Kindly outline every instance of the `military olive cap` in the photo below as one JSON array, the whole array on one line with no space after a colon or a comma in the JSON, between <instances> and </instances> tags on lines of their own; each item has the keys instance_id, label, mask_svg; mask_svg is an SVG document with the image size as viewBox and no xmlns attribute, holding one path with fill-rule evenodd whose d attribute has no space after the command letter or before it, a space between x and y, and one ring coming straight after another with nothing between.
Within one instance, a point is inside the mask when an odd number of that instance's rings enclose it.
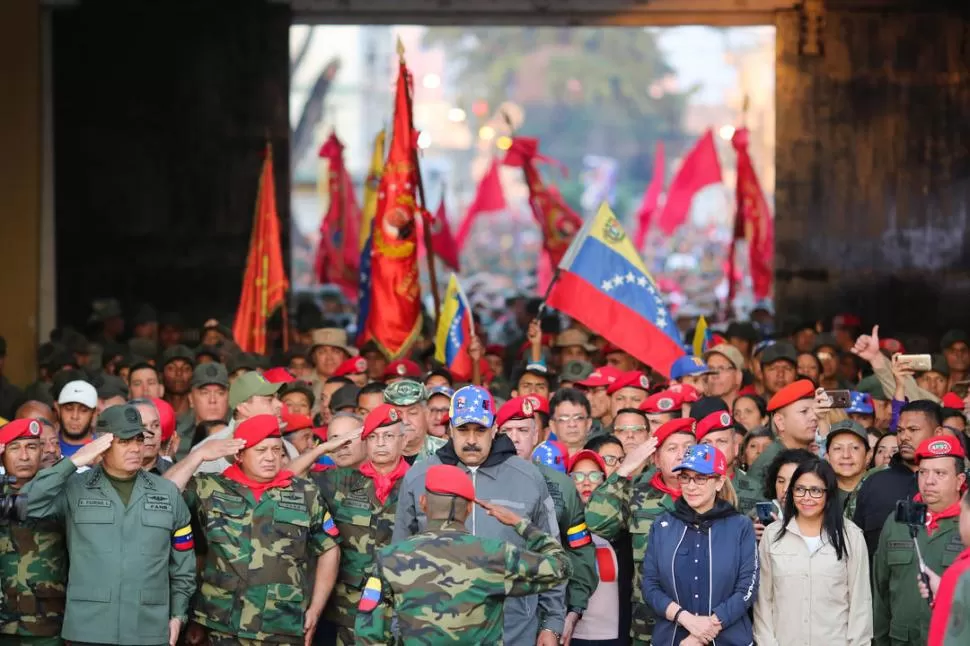
<instances>
[{"instance_id":1,"label":"military olive cap","mask_svg":"<svg viewBox=\"0 0 970 646\"><path fill-rule=\"evenodd\" d=\"M384 402L390 404L398 406L410 406L427 400L427 391L424 385L414 380L405 379L394 383L386 387L383 394Z\"/></svg>"},{"instance_id":2,"label":"military olive cap","mask_svg":"<svg viewBox=\"0 0 970 646\"><path fill-rule=\"evenodd\" d=\"M560 376L560 381L575 382L584 380L590 376L594 369L593 365L589 362L577 360L573 360L566 363L563 367Z\"/></svg>"},{"instance_id":3,"label":"military olive cap","mask_svg":"<svg viewBox=\"0 0 970 646\"><path fill-rule=\"evenodd\" d=\"M890 399L886 394L884 388L876 375L869 375L861 380L856 387L857 391L870 395L874 400L887 401Z\"/></svg>"},{"instance_id":4,"label":"military olive cap","mask_svg":"<svg viewBox=\"0 0 970 646\"><path fill-rule=\"evenodd\" d=\"M225 366L220 363L211 362L209 363L200 364L194 368L191 384L191 388L200 388L209 385L218 385L228 389L229 386L228 373Z\"/></svg>"},{"instance_id":5,"label":"military olive cap","mask_svg":"<svg viewBox=\"0 0 970 646\"><path fill-rule=\"evenodd\" d=\"M136 407L129 404L125 404L107 408L99 415L96 427L99 433L110 433L120 439L130 439L144 434L145 430L142 424L141 417Z\"/></svg>"},{"instance_id":6,"label":"military olive cap","mask_svg":"<svg viewBox=\"0 0 970 646\"><path fill-rule=\"evenodd\" d=\"M834 436L841 433L850 433L861 439L868 450L868 434L865 428L856 421L850 419L836 422L832 424L826 438L826 446L829 444Z\"/></svg>"},{"instance_id":7,"label":"military olive cap","mask_svg":"<svg viewBox=\"0 0 970 646\"><path fill-rule=\"evenodd\" d=\"M236 378L229 390L229 405L231 409L234 409L246 401L255 396L272 396L276 395L280 388L281 384L268 382L263 375L255 371L251 371L242 374Z\"/></svg>"},{"instance_id":8,"label":"military olive cap","mask_svg":"<svg viewBox=\"0 0 970 646\"><path fill-rule=\"evenodd\" d=\"M184 345L175 345L165 350L161 357L160 367L163 368L169 363L176 360L184 360L194 367L195 363L195 354L191 349Z\"/></svg>"}]
</instances>

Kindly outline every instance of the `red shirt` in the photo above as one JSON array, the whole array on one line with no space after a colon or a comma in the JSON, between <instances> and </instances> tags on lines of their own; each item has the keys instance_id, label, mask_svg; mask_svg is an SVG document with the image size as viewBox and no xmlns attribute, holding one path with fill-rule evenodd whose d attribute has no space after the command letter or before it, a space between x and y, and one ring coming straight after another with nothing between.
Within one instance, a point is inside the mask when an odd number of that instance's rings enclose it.
<instances>
[{"instance_id":1,"label":"red shirt","mask_svg":"<svg viewBox=\"0 0 970 646\"><path fill-rule=\"evenodd\" d=\"M950 613L953 596L958 582L962 575L970 569L970 548L964 550L942 574L940 585L935 597L929 630L928 646L943 646Z\"/></svg>"}]
</instances>

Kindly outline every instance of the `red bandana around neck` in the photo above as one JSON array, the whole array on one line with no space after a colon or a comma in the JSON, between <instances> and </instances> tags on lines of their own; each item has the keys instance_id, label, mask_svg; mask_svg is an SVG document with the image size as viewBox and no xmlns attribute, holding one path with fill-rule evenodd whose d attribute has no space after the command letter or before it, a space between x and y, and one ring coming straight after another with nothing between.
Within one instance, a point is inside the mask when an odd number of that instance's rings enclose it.
<instances>
[{"instance_id":1,"label":"red bandana around neck","mask_svg":"<svg viewBox=\"0 0 970 646\"><path fill-rule=\"evenodd\" d=\"M227 478L249 489L253 495L256 502L258 503L263 493L269 489L286 487L290 485L294 476L292 472L286 470L280 471L274 479L268 482L256 482L245 475L238 464L234 464L223 471L222 475Z\"/></svg>"},{"instance_id":2,"label":"red bandana around neck","mask_svg":"<svg viewBox=\"0 0 970 646\"><path fill-rule=\"evenodd\" d=\"M376 496L382 504L385 503L397 481L403 478L410 465L402 457L396 467L390 472L386 474L378 473L371 461L364 462L359 468L360 472L373 481Z\"/></svg>"},{"instance_id":3,"label":"red bandana around neck","mask_svg":"<svg viewBox=\"0 0 970 646\"><path fill-rule=\"evenodd\" d=\"M663 480L661 471L657 471L649 482L649 485L661 492L671 496L676 501L681 495L681 491L673 489L667 486Z\"/></svg>"},{"instance_id":4,"label":"red bandana around neck","mask_svg":"<svg viewBox=\"0 0 970 646\"><path fill-rule=\"evenodd\" d=\"M926 521L927 534L930 536L939 528L939 521L946 519L959 517L961 510L961 501L957 499L957 502L940 512L935 513L927 510ZM918 494L912 499L916 502L922 502L922 497Z\"/></svg>"}]
</instances>

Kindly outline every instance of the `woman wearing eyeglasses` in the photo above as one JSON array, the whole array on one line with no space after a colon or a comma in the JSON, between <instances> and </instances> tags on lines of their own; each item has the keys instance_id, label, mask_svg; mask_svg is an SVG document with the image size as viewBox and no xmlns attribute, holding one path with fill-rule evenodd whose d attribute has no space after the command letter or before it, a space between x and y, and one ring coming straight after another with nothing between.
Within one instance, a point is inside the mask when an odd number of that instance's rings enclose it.
<instances>
[{"instance_id":1,"label":"woman wearing eyeglasses","mask_svg":"<svg viewBox=\"0 0 970 646\"><path fill-rule=\"evenodd\" d=\"M751 522L735 509L736 496L728 478L726 458L720 450L710 445L695 445L690 448L676 469L682 493L672 512L665 512L655 520L650 531L643 572L643 595L658 617L653 632L653 644L695 646L712 643L718 646L750 646L753 638L748 612L757 594L759 577L757 547Z\"/></svg>"},{"instance_id":2,"label":"woman wearing eyeglasses","mask_svg":"<svg viewBox=\"0 0 970 646\"><path fill-rule=\"evenodd\" d=\"M827 462L815 458L798 464L784 499L784 521L776 521L766 528L759 548L762 571L762 583L754 610L754 635L758 646L827 646L834 644L857 646L870 644L873 636L872 602L869 581L868 553L862 531L843 515L838 500L838 482L834 470Z\"/></svg>"}]
</instances>

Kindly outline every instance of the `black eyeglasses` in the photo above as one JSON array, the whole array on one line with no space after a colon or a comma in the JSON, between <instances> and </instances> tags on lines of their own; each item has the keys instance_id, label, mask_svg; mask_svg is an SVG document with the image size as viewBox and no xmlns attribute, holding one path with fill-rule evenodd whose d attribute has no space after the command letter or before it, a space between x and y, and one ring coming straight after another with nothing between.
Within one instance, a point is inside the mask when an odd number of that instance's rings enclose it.
<instances>
[{"instance_id":1,"label":"black eyeglasses","mask_svg":"<svg viewBox=\"0 0 970 646\"><path fill-rule=\"evenodd\" d=\"M679 473L677 477L679 482L682 486L690 484L705 485L716 476L696 474L698 475L692 475L685 473Z\"/></svg>"},{"instance_id":2,"label":"black eyeglasses","mask_svg":"<svg viewBox=\"0 0 970 646\"><path fill-rule=\"evenodd\" d=\"M807 487L796 485L793 490L793 497L803 498L807 495L812 498L817 499L822 498L826 493L826 489L818 487Z\"/></svg>"}]
</instances>

